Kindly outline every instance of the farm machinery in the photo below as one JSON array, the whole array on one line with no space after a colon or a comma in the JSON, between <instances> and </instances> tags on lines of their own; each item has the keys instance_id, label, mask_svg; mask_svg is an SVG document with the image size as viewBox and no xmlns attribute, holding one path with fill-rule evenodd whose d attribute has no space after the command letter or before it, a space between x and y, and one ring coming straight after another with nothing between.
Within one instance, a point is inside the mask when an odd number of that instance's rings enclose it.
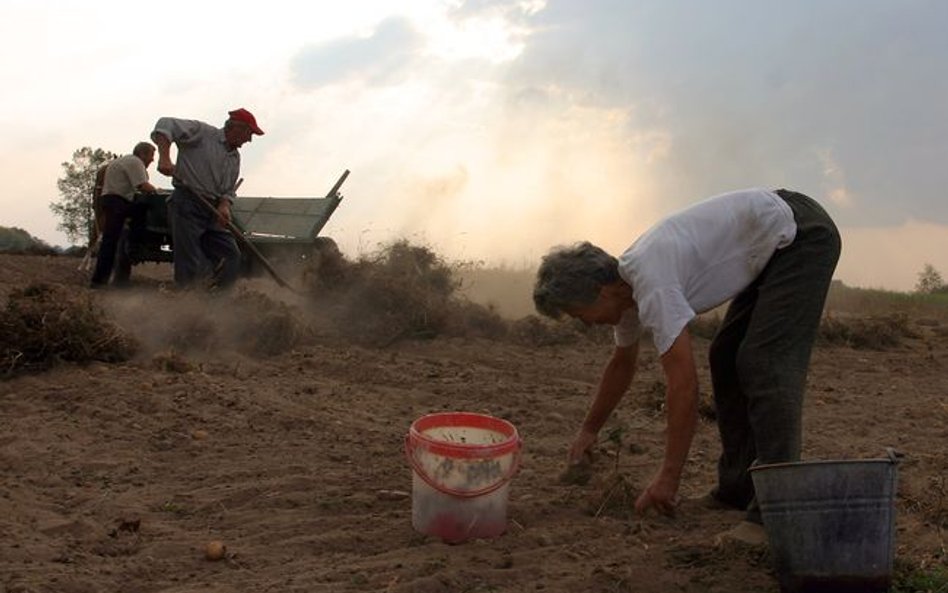
<instances>
[{"instance_id":1,"label":"farm machinery","mask_svg":"<svg viewBox=\"0 0 948 593\"><path fill-rule=\"evenodd\" d=\"M269 271L279 283L285 284L274 266L285 269L329 251L337 251L335 241L318 236L342 200L339 190L349 174L346 169L326 196L285 198L269 197L239 197L231 207L232 222L230 229L238 240L242 258L242 274L246 276L258 275L263 270ZM115 279L119 282L128 281L133 266L147 262L173 262L174 250L167 208L167 199L171 190L161 190L151 194L137 194L134 198L135 208L119 243L116 258Z\"/></svg>"}]
</instances>

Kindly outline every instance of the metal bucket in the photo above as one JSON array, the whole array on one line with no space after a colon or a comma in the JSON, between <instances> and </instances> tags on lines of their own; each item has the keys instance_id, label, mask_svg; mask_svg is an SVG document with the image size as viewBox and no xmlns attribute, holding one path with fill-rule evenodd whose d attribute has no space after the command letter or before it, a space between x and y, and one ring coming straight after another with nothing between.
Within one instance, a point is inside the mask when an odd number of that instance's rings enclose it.
<instances>
[{"instance_id":1,"label":"metal bucket","mask_svg":"<svg viewBox=\"0 0 948 593\"><path fill-rule=\"evenodd\" d=\"M889 458L845 461L815 461L762 465L750 468L780 587L786 593L810 592L859 593L883 592L890 588L895 547L894 536L895 501L897 488L897 459L894 451L888 450Z\"/></svg>"}]
</instances>

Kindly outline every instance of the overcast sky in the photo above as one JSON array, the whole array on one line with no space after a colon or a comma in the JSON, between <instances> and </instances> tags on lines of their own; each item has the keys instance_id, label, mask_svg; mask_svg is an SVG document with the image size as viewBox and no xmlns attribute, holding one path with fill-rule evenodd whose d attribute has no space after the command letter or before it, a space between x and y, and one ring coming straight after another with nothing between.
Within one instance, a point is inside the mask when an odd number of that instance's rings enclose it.
<instances>
[{"instance_id":1,"label":"overcast sky","mask_svg":"<svg viewBox=\"0 0 948 593\"><path fill-rule=\"evenodd\" d=\"M910 290L926 262L948 273L948 1L926 0L674 0L374 1L162 2L154 5L102 0L92 3L4 0L0 4L0 176L0 225L20 227L53 244L66 245L48 205L58 197L56 182L75 148L93 146L124 154L149 135L156 118L167 115L222 124L229 109L250 108L267 134L242 148L242 196L321 196L349 168L342 205L324 230L352 256L371 249L399 236L427 244L449 258L531 267L551 245L587 239L617 253L660 218L709 195L751 186L788 187L823 201L843 232L844 249L837 277L852 285ZM151 167L152 181L164 188L171 182Z\"/></svg>"}]
</instances>

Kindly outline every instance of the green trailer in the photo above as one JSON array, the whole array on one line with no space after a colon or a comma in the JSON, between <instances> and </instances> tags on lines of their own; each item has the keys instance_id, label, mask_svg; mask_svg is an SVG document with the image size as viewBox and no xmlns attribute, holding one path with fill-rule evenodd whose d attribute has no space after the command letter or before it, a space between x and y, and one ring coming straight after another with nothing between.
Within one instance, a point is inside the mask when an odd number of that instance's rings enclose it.
<instances>
[{"instance_id":1,"label":"green trailer","mask_svg":"<svg viewBox=\"0 0 948 593\"><path fill-rule=\"evenodd\" d=\"M233 230L241 235L238 241L242 254L242 270L245 275L257 275L269 265L285 269L311 258L328 249L336 250L335 242L319 235L343 199L339 191L349 173L347 169L325 197L239 197L232 206ZM133 266L148 262L173 262L173 244L167 209L168 190L161 190L156 194L136 194L134 212L119 244L116 266L116 280L120 282L129 278Z\"/></svg>"}]
</instances>

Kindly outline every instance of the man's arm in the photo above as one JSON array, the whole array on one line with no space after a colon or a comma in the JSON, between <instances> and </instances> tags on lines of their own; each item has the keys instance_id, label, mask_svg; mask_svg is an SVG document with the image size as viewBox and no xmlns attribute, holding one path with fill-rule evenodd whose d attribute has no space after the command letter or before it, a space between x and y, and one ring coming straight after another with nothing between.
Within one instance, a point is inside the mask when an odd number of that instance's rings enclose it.
<instances>
[{"instance_id":1,"label":"man's arm","mask_svg":"<svg viewBox=\"0 0 948 593\"><path fill-rule=\"evenodd\" d=\"M698 383L690 334L686 327L667 352L660 357L666 379L666 412L667 422L665 456L661 468L635 503L636 510L641 513L652 507L665 515L673 512L682 473L696 428L698 416Z\"/></svg>"},{"instance_id":2,"label":"man's arm","mask_svg":"<svg viewBox=\"0 0 948 593\"><path fill-rule=\"evenodd\" d=\"M187 120L171 117L160 117L156 123L151 138L158 148L159 159L157 168L159 172L169 176L173 176L175 166L170 157L170 145L175 142L179 149L183 146L189 146L198 144L211 128L198 120Z\"/></svg>"},{"instance_id":3,"label":"man's arm","mask_svg":"<svg viewBox=\"0 0 948 593\"><path fill-rule=\"evenodd\" d=\"M598 433L618 404L629 387L635 374L639 346L637 342L630 346L616 347L603 372L596 394L569 452L569 463L579 463L587 450L595 444Z\"/></svg>"},{"instance_id":4,"label":"man's arm","mask_svg":"<svg viewBox=\"0 0 948 593\"><path fill-rule=\"evenodd\" d=\"M157 170L168 177L173 176L174 170L174 164L171 160L170 153L171 140L163 133L157 130L152 133L151 138L157 147L159 157L158 159Z\"/></svg>"}]
</instances>

